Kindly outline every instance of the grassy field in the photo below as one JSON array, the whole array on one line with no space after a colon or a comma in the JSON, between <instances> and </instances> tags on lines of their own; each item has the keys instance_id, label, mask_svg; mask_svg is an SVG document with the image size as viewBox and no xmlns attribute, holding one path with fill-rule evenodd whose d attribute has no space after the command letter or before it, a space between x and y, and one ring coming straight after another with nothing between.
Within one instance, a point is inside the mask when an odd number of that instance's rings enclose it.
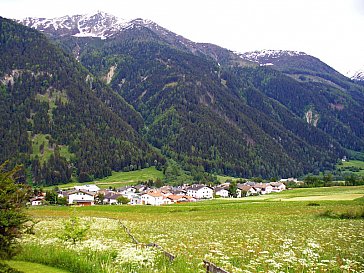
<instances>
[{"instance_id":1,"label":"grassy field","mask_svg":"<svg viewBox=\"0 0 364 273\"><path fill-rule=\"evenodd\" d=\"M337 165L337 169L344 171L346 171L351 172L350 169L355 168L358 170L351 173L358 175L364 176L364 161L355 160L351 160L349 161L341 162L344 164L340 165Z\"/></svg>"},{"instance_id":2,"label":"grassy field","mask_svg":"<svg viewBox=\"0 0 364 273\"><path fill-rule=\"evenodd\" d=\"M43 163L48 160L53 153L54 153L54 149L53 148L49 148L49 142L48 137L49 139L50 135L40 134L36 134L32 139L32 151L33 151L31 156L33 159L36 155L37 156L39 157L41 163ZM60 155L68 160L72 157L72 155L69 151L67 146L59 145L60 151ZM44 148L42 153L40 148L43 144Z\"/></svg>"},{"instance_id":3,"label":"grassy field","mask_svg":"<svg viewBox=\"0 0 364 273\"><path fill-rule=\"evenodd\" d=\"M338 213L364 211L364 186L344 187L297 189L270 195L237 199L218 199L193 203L157 207L145 206L39 207L28 208L29 214L36 219L37 223L34 228L35 235L26 235L22 240L24 251L18 255L17 259L52 265L75 272L206 272L201 262L204 258L233 273L238 272L364 272L364 219L335 219L321 216L328 211ZM71 215L76 215L85 222L92 223L86 240L76 245L63 242L58 238L64 227L63 221ZM146 244L153 241L178 257L172 264L161 258L161 252L155 249L134 246L131 240L120 225L120 220L139 241Z\"/></svg>"},{"instance_id":4,"label":"grassy field","mask_svg":"<svg viewBox=\"0 0 364 273\"><path fill-rule=\"evenodd\" d=\"M94 184L101 188L101 189L105 189L110 187L114 187L116 188L128 185L131 185L141 181L146 181L150 179L155 180L158 178L163 179L164 177L163 172L158 170L154 167L151 167L139 170L127 172L113 172L111 176L105 178L98 181L91 182L85 183L79 183L75 182L64 184L58 186L59 188L64 189L71 188L77 185ZM54 187L46 187L45 190L50 189Z\"/></svg>"},{"instance_id":5,"label":"grassy field","mask_svg":"<svg viewBox=\"0 0 364 273\"><path fill-rule=\"evenodd\" d=\"M13 268L25 273L67 273L70 271L67 271L60 269L47 266L40 264L27 262L21 261L7 261L6 263Z\"/></svg>"}]
</instances>

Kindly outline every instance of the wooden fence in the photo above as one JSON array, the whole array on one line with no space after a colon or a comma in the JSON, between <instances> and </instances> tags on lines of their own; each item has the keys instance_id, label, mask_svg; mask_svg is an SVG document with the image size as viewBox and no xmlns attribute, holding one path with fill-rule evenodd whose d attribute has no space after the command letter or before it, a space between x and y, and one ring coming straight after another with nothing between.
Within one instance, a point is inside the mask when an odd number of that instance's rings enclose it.
<instances>
[{"instance_id":1,"label":"wooden fence","mask_svg":"<svg viewBox=\"0 0 364 273\"><path fill-rule=\"evenodd\" d=\"M206 260L203 260L204 264L204 265L206 268L206 273L229 273L229 272L223 269L222 269L214 264Z\"/></svg>"},{"instance_id":2,"label":"wooden fence","mask_svg":"<svg viewBox=\"0 0 364 273\"><path fill-rule=\"evenodd\" d=\"M132 240L136 245L140 245L148 247L154 247L159 248L166 258L171 262L175 259L175 255L172 254L164 250L162 247L155 243L143 244L138 241L131 233L127 227L120 221L119 220L120 225L124 228L125 231Z\"/></svg>"},{"instance_id":3,"label":"wooden fence","mask_svg":"<svg viewBox=\"0 0 364 273\"><path fill-rule=\"evenodd\" d=\"M159 245L153 242L148 244L140 243L131 233L127 227L120 221L119 222L122 227L123 227L125 231L135 244L139 246L152 247L159 248L167 259L171 262L176 258L176 256L166 251ZM229 273L229 272L225 270L206 260L203 260L205 268L206 268L206 273Z\"/></svg>"}]
</instances>

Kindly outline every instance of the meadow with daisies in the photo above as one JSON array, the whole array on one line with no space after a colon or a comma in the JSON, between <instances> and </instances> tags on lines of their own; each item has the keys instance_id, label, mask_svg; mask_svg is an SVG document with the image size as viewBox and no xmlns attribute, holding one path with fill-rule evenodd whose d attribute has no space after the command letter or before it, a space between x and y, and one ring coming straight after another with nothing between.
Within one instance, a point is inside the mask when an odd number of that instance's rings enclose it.
<instances>
[{"instance_id":1,"label":"meadow with daisies","mask_svg":"<svg viewBox=\"0 0 364 273\"><path fill-rule=\"evenodd\" d=\"M364 196L364 187L359 187L343 187L341 191L336 188L323 190L322 195L312 194L314 202L309 200L310 190L288 191L282 195L276 194L269 198L263 197L246 198L238 200L226 199L218 199L193 203L157 207L147 206L116 206L66 207L47 206L28 209L34 221L32 232L21 237L22 251L16 256L16 260L29 261L64 269L71 272L206 272L203 263L204 258L229 272L364 272L364 219L362 215L364 208ZM63 238L65 224L72 217L77 217L81 226L88 226L83 238L75 242ZM170 262L163 254L163 248L177 257ZM130 232L141 243L136 245L123 227L127 227ZM307 197L302 201L296 201L299 196L297 192ZM152 242L158 244L161 248L146 246ZM334 198L330 201L330 190ZM349 193L355 198L348 198Z\"/></svg>"}]
</instances>

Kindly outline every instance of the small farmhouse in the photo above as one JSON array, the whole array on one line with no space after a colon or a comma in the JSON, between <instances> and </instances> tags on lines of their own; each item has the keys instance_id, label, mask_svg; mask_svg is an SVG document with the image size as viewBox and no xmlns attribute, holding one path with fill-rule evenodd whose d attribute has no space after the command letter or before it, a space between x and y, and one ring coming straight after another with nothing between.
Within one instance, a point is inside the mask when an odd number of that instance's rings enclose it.
<instances>
[{"instance_id":1,"label":"small farmhouse","mask_svg":"<svg viewBox=\"0 0 364 273\"><path fill-rule=\"evenodd\" d=\"M216 196L225 197L225 198L229 197L229 192L227 188L228 187L216 187L214 191Z\"/></svg>"},{"instance_id":2,"label":"small farmhouse","mask_svg":"<svg viewBox=\"0 0 364 273\"><path fill-rule=\"evenodd\" d=\"M148 192L150 193L146 193L142 195L141 196L141 203L145 205L153 205L158 206L163 204L163 201L164 197L161 193L157 192Z\"/></svg>"},{"instance_id":3,"label":"small farmhouse","mask_svg":"<svg viewBox=\"0 0 364 273\"><path fill-rule=\"evenodd\" d=\"M87 206L94 205L95 199L95 193L86 191L84 190L74 190L66 193L65 196L67 198L68 204L74 204L83 206Z\"/></svg>"},{"instance_id":4,"label":"small farmhouse","mask_svg":"<svg viewBox=\"0 0 364 273\"><path fill-rule=\"evenodd\" d=\"M189 202L189 201L188 197L180 195L169 195L165 198L171 200L173 204L174 203L178 203Z\"/></svg>"},{"instance_id":5,"label":"small farmhouse","mask_svg":"<svg viewBox=\"0 0 364 273\"><path fill-rule=\"evenodd\" d=\"M117 198L121 196L122 196L122 194L113 192L109 192L105 194L103 202L105 204L118 204Z\"/></svg>"},{"instance_id":6,"label":"small farmhouse","mask_svg":"<svg viewBox=\"0 0 364 273\"><path fill-rule=\"evenodd\" d=\"M257 192L254 187L247 185L243 185L239 184L237 188L237 197L239 198L253 195L257 194Z\"/></svg>"},{"instance_id":7,"label":"small farmhouse","mask_svg":"<svg viewBox=\"0 0 364 273\"><path fill-rule=\"evenodd\" d=\"M284 183L278 182L271 182L270 184L272 187L272 192L280 192L284 190L286 190L286 185Z\"/></svg>"},{"instance_id":8,"label":"small farmhouse","mask_svg":"<svg viewBox=\"0 0 364 273\"><path fill-rule=\"evenodd\" d=\"M270 194L272 192L273 188L269 183L258 183L254 185L255 190L259 193L263 195L266 194Z\"/></svg>"},{"instance_id":9,"label":"small farmhouse","mask_svg":"<svg viewBox=\"0 0 364 273\"><path fill-rule=\"evenodd\" d=\"M30 200L31 205L34 206L42 205L44 201L44 197L42 196L39 196L35 197L31 199Z\"/></svg>"}]
</instances>

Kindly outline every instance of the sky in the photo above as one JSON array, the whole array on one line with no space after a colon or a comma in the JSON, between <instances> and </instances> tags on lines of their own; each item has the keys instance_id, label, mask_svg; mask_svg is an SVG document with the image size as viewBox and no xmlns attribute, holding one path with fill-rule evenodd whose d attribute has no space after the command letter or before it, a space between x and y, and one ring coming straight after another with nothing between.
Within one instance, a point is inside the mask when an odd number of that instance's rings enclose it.
<instances>
[{"instance_id":1,"label":"sky","mask_svg":"<svg viewBox=\"0 0 364 273\"><path fill-rule=\"evenodd\" d=\"M302 51L318 58L343 74L352 73L360 69L364 69L364 0L197 0L61 0L57 1L49 0L0 0L0 16L8 18L21 19L27 17L36 17L51 18L69 15L92 13L103 11L124 19L133 19L138 18L149 19L166 28L195 42L201 42L212 43L234 51L242 52L267 49L277 49Z\"/></svg>"}]
</instances>

